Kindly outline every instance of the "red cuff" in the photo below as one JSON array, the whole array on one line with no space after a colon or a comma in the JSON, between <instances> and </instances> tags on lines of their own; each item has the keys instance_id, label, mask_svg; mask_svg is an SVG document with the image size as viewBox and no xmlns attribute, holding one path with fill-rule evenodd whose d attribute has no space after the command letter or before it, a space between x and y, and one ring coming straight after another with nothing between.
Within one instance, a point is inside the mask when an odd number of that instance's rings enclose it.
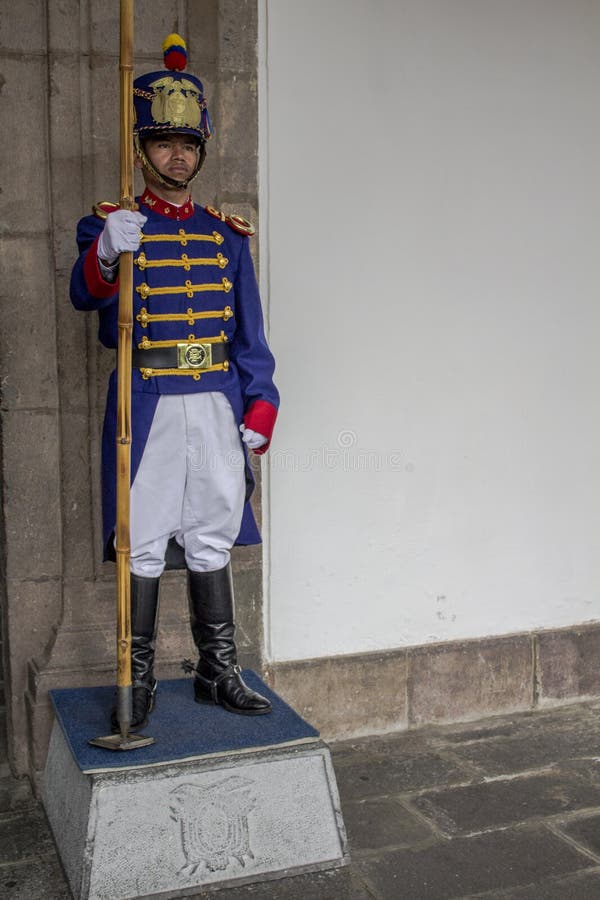
<instances>
[{"instance_id":1,"label":"red cuff","mask_svg":"<svg viewBox=\"0 0 600 900\"><path fill-rule=\"evenodd\" d=\"M118 293L119 285L118 275L114 282L110 282L106 281L99 267L97 252L97 246L100 235L98 236L87 252L84 262L83 269L86 285L89 292L92 296L101 299L108 298Z\"/></svg>"},{"instance_id":2,"label":"red cuff","mask_svg":"<svg viewBox=\"0 0 600 900\"><path fill-rule=\"evenodd\" d=\"M268 439L266 444L254 451L257 455L261 455L268 450L273 432L278 410L274 405L267 401L261 400L256 400L250 407L244 416L244 425L248 428L264 436Z\"/></svg>"}]
</instances>

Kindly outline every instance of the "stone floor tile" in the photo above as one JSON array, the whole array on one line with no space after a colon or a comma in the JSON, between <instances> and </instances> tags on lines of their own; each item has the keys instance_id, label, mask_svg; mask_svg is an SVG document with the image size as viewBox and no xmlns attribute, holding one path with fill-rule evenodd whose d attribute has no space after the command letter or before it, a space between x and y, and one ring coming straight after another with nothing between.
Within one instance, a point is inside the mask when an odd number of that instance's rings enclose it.
<instances>
[{"instance_id":1,"label":"stone floor tile","mask_svg":"<svg viewBox=\"0 0 600 900\"><path fill-rule=\"evenodd\" d=\"M0 777L0 815L26 809L32 809L37 805L32 795L29 781L24 778L18 779L8 776Z\"/></svg>"},{"instance_id":2,"label":"stone floor tile","mask_svg":"<svg viewBox=\"0 0 600 900\"><path fill-rule=\"evenodd\" d=\"M335 769L339 766L358 765L367 765L372 762L376 757L371 748L360 745L345 743L342 748L338 747L332 751L332 761Z\"/></svg>"},{"instance_id":3,"label":"stone floor tile","mask_svg":"<svg viewBox=\"0 0 600 900\"><path fill-rule=\"evenodd\" d=\"M379 855L375 858L356 862L354 867L381 900L464 900L487 890L510 889L522 885L529 885L543 879L575 872L593 866L591 860L545 829L516 829L484 834L475 837L444 840L430 847L419 850L400 850ZM536 900L544 900L539 894Z\"/></svg>"},{"instance_id":4,"label":"stone floor tile","mask_svg":"<svg viewBox=\"0 0 600 900\"><path fill-rule=\"evenodd\" d=\"M215 891L204 891L194 895L189 900L372 900L372 896L351 873L347 867L326 872L297 876Z\"/></svg>"},{"instance_id":5,"label":"stone floor tile","mask_svg":"<svg viewBox=\"0 0 600 900\"><path fill-rule=\"evenodd\" d=\"M475 766L488 777L526 771L579 757L600 754L600 733L590 729L583 732L563 730L540 731L536 734L495 740L487 740L465 745L454 745L453 754L465 763Z\"/></svg>"},{"instance_id":6,"label":"stone floor tile","mask_svg":"<svg viewBox=\"0 0 600 900\"><path fill-rule=\"evenodd\" d=\"M4 708L0 708L0 762L7 762L7 744L6 721L6 713Z\"/></svg>"},{"instance_id":7,"label":"stone floor tile","mask_svg":"<svg viewBox=\"0 0 600 900\"><path fill-rule=\"evenodd\" d=\"M600 857L600 812L594 815L570 820L558 826L559 831L567 835L573 840L587 849L599 857ZM598 895L600 898L600 891Z\"/></svg>"},{"instance_id":8,"label":"stone floor tile","mask_svg":"<svg viewBox=\"0 0 600 900\"><path fill-rule=\"evenodd\" d=\"M28 862L19 865L0 868L0 897L5 897L11 900L71 900L71 895L61 867L56 858L42 860L36 859L34 863Z\"/></svg>"},{"instance_id":9,"label":"stone floor tile","mask_svg":"<svg viewBox=\"0 0 600 900\"><path fill-rule=\"evenodd\" d=\"M371 741L370 749L373 756L386 758L392 756L402 757L407 756L444 755L446 751L445 747L440 746L435 734L435 729L423 729L423 733L419 731L394 735L386 735Z\"/></svg>"},{"instance_id":10,"label":"stone floor tile","mask_svg":"<svg viewBox=\"0 0 600 900\"><path fill-rule=\"evenodd\" d=\"M539 774L493 781L436 791L432 791L411 800L411 804L434 823L447 835L460 834L475 834L481 831L504 827L545 816L552 816L587 807L600 806L600 788L591 785L583 778L558 772L550 774Z\"/></svg>"},{"instance_id":11,"label":"stone floor tile","mask_svg":"<svg viewBox=\"0 0 600 900\"><path fill-rule=\"evenodd\" d=\"M54 852L54 845L45 815L41 809L37 808L15 815L0 817L0 865L20 862Z\"/></svg>"},{"instance_id":12,"label":"stone floor tile","mask_svg":"<svg viewBox=\"0 0 600 900\"><path fill-rule=\"evenodd\" d=\"M565 761L560 764L560 769L565 773L570 773L575 774L595 785L600 785L600 757L583 757Z\"/></svg>"},{"instance_id":13,"label":"stone floor tile","mask_svg":"<svg viewBox=\"0 0 600 900\"><path fill-rule=\"evenodd\" d=\"M549 728L553 731L577 728L588 730L597 728L599 723L598 710L594 702L576 703L559 707L540 709L492 717L475 722L456 723L437 727L428 731L437 741L449 744L505 736L519 737L538 733Z\"/></svg>"},{"instance_id":14,"label":"stone floor tile","mask_svg":"<svg viewBox=\"0 0 600 900\"><path fill-rule=\"evenodd\" d=\"M357 853L387 847L400 847L420 844L433 837L433 832L418 818L409 812L395 799L384 798L376 800L353 803L345 803L343 809L344 819L352 856Z\"/></svg>"},{"instance_id":15,"label":"stone floor tile","mask_svg":"<svg viewBox=\"0 0 600 900\"><path fill-rule=\"evenodd\" d=\"M405 731L361 738L347 739L340 741L333 742L329 744L334 762L338 760L344 761L348 758L354 758L361 754L372 756L394 754L422 754L428 752L429 748L427 731Z\"/></svg>"},{"instance_id":16,"label":"stone floor tile","mask_svg":"<svg viewBox=\"0 0 600 900\"><path fill-rule=\"evenodd\" d=\"M469 900L595 900L600 897L600 869L595 869L558 879L548 880L538 880L533 884L524 887L502 891L485 892L484 894L470 895Z\"/></svg>"},{"instance_id":17,"label":"stone floor tile","mask_svg":"<svg viewBox=\"0 0 600 900\"><path fill-rule=\"evenodd\" d=\"M390 754L379 756L373 754L368 758L361 757L355 762L347 763L338 762L334 765L339 790L342 800L358 800L379 796L391 796L441 785L465 783L472 779L472 770L436 753L430 753L418 755L394 755Z\"/></svg>"},{"instance_id":18,"label":"stone floor tile","mask_svg":"<svg viewBox=\"0 0 600 900\"><path fill-rule=\"evenodd\" d=\"M514 719L502 716L476 723L459 723L456 727L448 726L439 726L430 732L431 739L437 746L451 746L489 739L514 736L516 727Z\"/></svg>"}]
</instances>

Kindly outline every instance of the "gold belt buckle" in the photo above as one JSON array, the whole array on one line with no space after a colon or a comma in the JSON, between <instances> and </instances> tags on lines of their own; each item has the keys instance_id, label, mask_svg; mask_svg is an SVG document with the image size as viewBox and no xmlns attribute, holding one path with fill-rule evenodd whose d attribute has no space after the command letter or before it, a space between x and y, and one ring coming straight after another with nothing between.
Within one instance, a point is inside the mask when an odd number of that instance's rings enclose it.
<instances>
[{"instance_id":1,"label":"gold belt buckle","mask_svg":"<svg viewBox=\"0 0 600 900\"><path fill-rule=\"evenodd\" d=\"M196 369L205 369L212 366L212 347L210 343L177 343L178 361L178 368L183 369L191 368Z\"/></svg>"}]
</instances>

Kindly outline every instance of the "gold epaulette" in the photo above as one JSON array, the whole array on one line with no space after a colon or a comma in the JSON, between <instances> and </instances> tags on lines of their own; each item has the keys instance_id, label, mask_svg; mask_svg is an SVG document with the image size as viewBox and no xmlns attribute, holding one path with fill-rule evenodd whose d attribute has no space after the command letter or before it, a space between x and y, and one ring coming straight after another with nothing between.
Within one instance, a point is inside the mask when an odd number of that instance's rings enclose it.
<instances>
[{"instance_id":1,"label":"gold epaulette","mask_svg":"<svg viewBox=\"0 0 600 900\"><path fill-rule=\"evenodd\" d=\"M93 211L95 215L104 220L106 220L109 214L120 208L119 204L108 201L101 201L93 205Z\"/></svg>"},{"instance_id":2,"label":"gold epaulette","mask_svg":"<svg viewBox=\"0 0 600 900\"><path fill-rule=\"evenodd\" d=\"M225 223L235 231L240 234L247 236L251 236L255 234L255 227L250 221L238 215L233 214L229 215L210 206L205 206L205 212Z\"/></svg>"}]
</instances>

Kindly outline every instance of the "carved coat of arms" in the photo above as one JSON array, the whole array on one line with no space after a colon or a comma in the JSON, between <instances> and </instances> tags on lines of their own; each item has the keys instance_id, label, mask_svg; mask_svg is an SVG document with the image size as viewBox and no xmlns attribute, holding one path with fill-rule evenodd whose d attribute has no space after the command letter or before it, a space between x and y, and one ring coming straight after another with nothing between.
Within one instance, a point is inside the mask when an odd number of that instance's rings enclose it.
<instances>
[{"instance_id":1,"label":"carved coat of arms","mask_svg":"<svg viewBox=\"0 0 600 900\"><path fill-rule=\"evenodd\" d=\"M170 808L171 818L179 824L183 851L186 861L180 872L186 875L194 875L204 867L211 872L225 870L234 859L244 868L247 859L255 858L249 846L248 816L257 802L251 791L252 782L238 776L232 776L207 787L201 787L190 783L182 784L171 792Z\"/></svg>"}]
</instances>

